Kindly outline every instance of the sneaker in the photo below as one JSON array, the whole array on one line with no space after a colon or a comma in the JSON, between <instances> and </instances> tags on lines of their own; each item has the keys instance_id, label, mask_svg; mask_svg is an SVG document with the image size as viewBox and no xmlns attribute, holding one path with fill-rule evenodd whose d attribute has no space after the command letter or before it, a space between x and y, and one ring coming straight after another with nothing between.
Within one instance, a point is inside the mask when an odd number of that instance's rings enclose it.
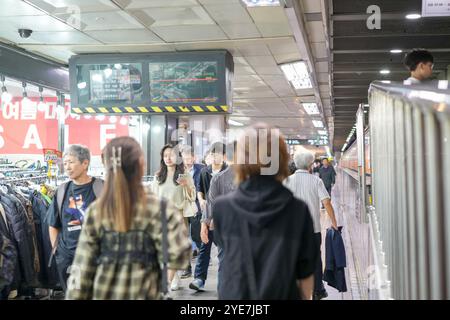
<instances>
[{"instance_id":1,"label":"sneaker","mask_svg":"<svg viewBox=\"0 0 450 320\"><path fill-rule=\"evenodd\" d=\"M175 274L175 275L171 283L171 286L170 287L172 291L176 291L179 290L179 278L178 274Z\"/></svg>"},{"instance_id":2,"label":"sneaker","mask_svg":"<svg viewBox=\"0 0 450 320\"><path fill-rule=\"evenodd\" d=\"M189 288L193 290L199 291L203 291L204 287L204 281L201 279L195 279L189 284Z\"/></svg>"},{"instance_id":3,"label":"sneaker","mask_svg":"<svg viewBox=\"0 0 450 320\"><path fill-rule=\"evenodd\" d=\"M184 271L183 272L180 277L182 278L180 279L183 279L188 278L192 276L192 271L188 269Z\"/></svg>"},{"instance_id":4,"label":"sneaker","mask_svg":"<svg viewBox=\"0 0 450 320\"><path fill-rule=\"evenodd\" d=\"M321 292L315 293L313 297L313 300L321 300L329 296L328 295L328 294L326 290L324 290Z\"/></svg>"}]
</instances>

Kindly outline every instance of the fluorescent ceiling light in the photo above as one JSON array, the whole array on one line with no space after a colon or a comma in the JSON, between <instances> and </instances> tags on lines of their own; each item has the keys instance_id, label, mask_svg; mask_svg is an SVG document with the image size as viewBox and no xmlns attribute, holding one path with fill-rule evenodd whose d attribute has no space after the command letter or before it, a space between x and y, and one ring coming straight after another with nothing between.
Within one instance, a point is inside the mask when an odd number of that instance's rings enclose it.
<instances>
[{"instance_id":1,"label":"fluorescent ceiling light","mask_svg":"<svg viewBox=\"0 0 450 320\"><path fill-rule=\"evenodd\" d=\"M394 54L398 54L404 52L400 49L394 49L389 51Z\"/></svg>"},{"instance_id":2,"label":"fluorescent ceiling light","mask_svg":"<svg viewBox=\"0 0 450 320\"><path fill-rule=\"evenodd\" d=\"M327 135L328 134L326 130L318 130L319 135Z\"/></svg>"},{"instance_id":3,"label":"fluorescent ceiling light","mask_svg":"<svg viewBox=\"0 0 450 320\"><path fill-rule=\"evenodd\" d=\"M382 70L380 70L380 74L390 74L390 70L384 69Z\"/></svg>"},{"instance_id":4,"label":"fluorescent ceiling light","mask_svg":"<svg viewBox=\"0 0 450 320\"><path fill-rule=\"evenodd\" d=\"M316 115L320 114L317 104L318 103L303 103L303 106L307 114L312 115Z\"/></svg>"},{"instance_id":5,"label":"fluorescent ceiling light","mask_svg":"<svg viewBox=\"0 0 450 320\"><path fill-rule=\"evenodd\" d=\"M308 89L312 87L311 79L307 67L306 63L302 61L298 61L300 62L289 63L281 65L281 68L285 75L287 80L291 82L295 89Z\"/></svg>"},{"instance_id":6,"label":"fluorescent ceiling light","mask_svg":"<svg viewBox=\"0 0 450 320\"><path fill-rule=\"evenodd\" d=\"M348 143L345 143L341 151L342 152L344 152L345 148L346 150L347 144Z\"/></svg>"},{"instance_id":7,"label":"fluorescent ceiling light","mask_svg":"<svg viewBox=\"0 0 450 320\"><path fill-rule=\"evenodd\" d=\"M267 6L280 6L280 4L279 0L242 0L243 3L248 7Z\"/></svg>"},{"instance_id":8,"label":"fluorescent ceiling light","mask_svg":"<svg viewBox=\"0 0 450 320\"><path fill-rule=\"evenodd\" d=\"M410 14L406 15L406 19L413 20L420 19L422 16L419 14L413 13L415 14Z\"/></svg>"},{"instance_id":9,"label":"fluorescent ceiling light","mask_svg":"<svg viewBox=\"0 0 450 320\"><path fill-rule=\"evenodd\" d=\"M315 127L319 128L323 128L324 126L322 121L320 120L314 120L312 121Z\"/></svg>"},{"instance_id":10,"label":"fluorescent ceiling light","mask_svg":"<svg viewBox=\"0 0 450 320\"><path fill-rule=\"evenodd\" d=\"M241 123L230 119L228 120L228 124L229 124L233 126L243 126L245 125Z\"/></svg>"},{"instance_id":11,"label":"fluorescent ceiling light","mask_svg":"<svg viewBox=\"0 0 450 320\"><path fill-rule=\"evenodd\" d=\"M381 82L386 84L390 84L392 82L389 80L382 80Z\"/></svg>"}]
</instances>

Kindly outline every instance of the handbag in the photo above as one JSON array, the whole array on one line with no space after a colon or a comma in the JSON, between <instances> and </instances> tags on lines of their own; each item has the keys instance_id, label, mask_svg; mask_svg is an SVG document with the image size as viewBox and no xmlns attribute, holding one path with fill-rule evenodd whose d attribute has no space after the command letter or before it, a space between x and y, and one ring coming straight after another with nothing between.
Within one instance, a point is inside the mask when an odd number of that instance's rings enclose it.
<instances>
[{"instance_id":1,"label":"handbag","mask_svg":"<svg viewBox=\"0 0 450 320\"><path fill-rule=\"evenodd\" d=\"M192 217L194 217L197 211L197 208L196 203L188 200L184 200L183 213L183 217L187 218Z\"/></svg>"}]
</instances>

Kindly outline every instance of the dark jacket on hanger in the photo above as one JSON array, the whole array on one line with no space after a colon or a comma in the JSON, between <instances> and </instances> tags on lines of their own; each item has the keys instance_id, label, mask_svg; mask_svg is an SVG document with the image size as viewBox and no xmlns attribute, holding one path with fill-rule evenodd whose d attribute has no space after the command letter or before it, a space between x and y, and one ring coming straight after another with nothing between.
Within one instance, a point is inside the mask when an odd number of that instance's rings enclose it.
<instances>
[{"instance_id":1,"label":"dark jacket on hanger","mask_svg":"<svg viewBox=\"0 0 450 320\"><path fill-rule=\"evenodd\" d=\"M224 253L221 275L220 286L218 290L219 299L300 299L297 280L307 278L313 274L318 250L314 240L313 225L307 205L302 201L295 198L291 192L271 176L255 176L241 183L235 191L223 197L218 197L213 206L212 211L215 226L214 236ZM249 241L246 241L242 226L248 227ZM256 284L255 290L251 289L253 287L252 282Z\"/></svg>"},{"instance_id":2,"label":"dark jacket on hanger","mask_svg":"<svg viewBox=\"0 0 450 320\"><path fill-rule=\"evenodd\" d=\"M345 275L346 259L346 254L344 245L343 240L341 234L342 227L339 227L339 232L331 228L327 229L326 235L325 246L326 263L324 276L323 279L331 286L335 288L340 292L345 292L347 291Z\"/></svg>"},{"instance_id":3,"label":"dark jacket on hanger","mask_svg":"<svg viewBox=\"0 0 450 320\"><path fill-rule=\"evenodd\" d=\"M37 239L40 262L39 283L40 281L42 287L47 288L57 288L58 278L55 262L54 259L52 265L49 269L48 265L49 261L48 261L52 251L49 234L49 226L46 220L46 215L49 205L39 192L32 190L30 193L30 200L31 200L36 228L36 235Z\"/></svg>"},{"instance_id":4,"label":"dark jacket on hanger","mask_svg":"<svg viewBox=\"0 0 450 320\"><path fill-rule=\"evenodd\" d=\"M12 234L17 244L21 277L22 279L22 283L26 286L31 286L36 284L36 274L34 268L33 269L34 255L32 242L31 235L32 237L31 229L27 221L26 213L24 208L16 198L9 195L0 195L0 200L4 208L6 215L9 220L12 230Z\"/></svg>"}]
</instances>

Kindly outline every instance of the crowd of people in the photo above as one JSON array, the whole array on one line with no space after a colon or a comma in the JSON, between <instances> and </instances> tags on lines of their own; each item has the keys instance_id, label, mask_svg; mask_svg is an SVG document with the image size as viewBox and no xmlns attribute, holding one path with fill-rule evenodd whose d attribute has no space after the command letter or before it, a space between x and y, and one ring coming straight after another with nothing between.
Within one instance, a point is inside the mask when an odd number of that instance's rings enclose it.
<instances>
[{"instance_id":1,"label":"crowd of people","mask_svg":"<svg viewBox=\"0 0 450 320\"><path fill-rule=\"evenodd\" d=\"M320 167L314 161L314 155L305 149L298 151L293 158L295 170L289 165L290 158L283 136L271 134L271 128L264 125L256 125L245 130L260 130L255 142L245 138L226 143L218 142L211 145L206 158L207 164L196 163L194 151L190 146L165 145L161 151L160 167L150 188L142 184L145 165L143 152L137 141L130 137L121 137L111 140L103 150L102 158L106 173L104 181L88 176L90 157L89 150L81 145L71 145L63 155L64 169L71 180L58 188L47 216L54 258L59 272L60 281L67 299L160 299L179 289L179 278L192 278L188 288L198 291L203 289L207 279L212 244L217 245L219 262L217 290L219 299L321 299L327 296L322 280L320 205L322 204L330 218L331 228L337 231L338 227L331 201L331 189L335 182L336 173L326 158ZM252 151L271 157L271 163L252 156ZM276 162L278 167L274 174L265 174L265 169ZM191 266L193 254L197 255L195 266Z\"/></svg>"}]
</instances>

